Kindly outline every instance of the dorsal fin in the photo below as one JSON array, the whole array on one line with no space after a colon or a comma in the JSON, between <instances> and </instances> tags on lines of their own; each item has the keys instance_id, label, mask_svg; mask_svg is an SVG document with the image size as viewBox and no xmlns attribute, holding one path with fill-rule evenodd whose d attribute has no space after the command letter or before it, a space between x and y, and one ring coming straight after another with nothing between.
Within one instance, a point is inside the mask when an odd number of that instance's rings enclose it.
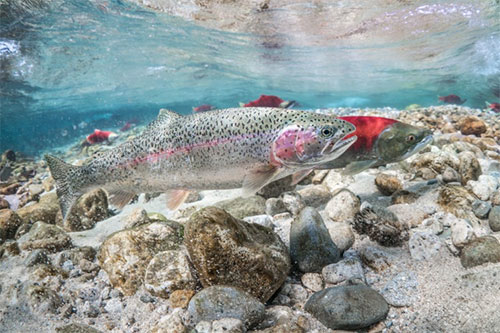
<instances>
[{"instance_id":1,"label":"dorsal fin","mask_svg":"<svg viewBox=\"0 0 500 333\"><path fill-rule=\"evenodd\" d=\"M167 126L173 121L182 117L183 116L179 114L170 110L164 109L160 109L159 113L156 119L149 124L146 128L144 132L153 131L157 131L163 129Z\"/></svg>"}]
</instances>

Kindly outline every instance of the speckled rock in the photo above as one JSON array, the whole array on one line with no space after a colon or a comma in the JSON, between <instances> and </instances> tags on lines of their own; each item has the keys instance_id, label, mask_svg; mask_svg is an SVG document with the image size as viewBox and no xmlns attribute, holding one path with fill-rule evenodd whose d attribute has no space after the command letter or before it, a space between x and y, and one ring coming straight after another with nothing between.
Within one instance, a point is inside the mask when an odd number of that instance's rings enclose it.
<instances>
[{"instance_id":1,"label":"speckled rock","mask_svg":"<svg viewBox=\"0 0 500 333\"><path fill-rule=\"evenodd\" d=\"M312 185L314 186L309 186L297 191L298 194L300 194L306 206L314 207L316 208L325 204L332 198L332 195L328 189L325 185Z\"/></svg>"},{"instance_id":2,"label":"speckled rock","mask_svg":"<svg viewBox=\"0 0 500 333\"><path fill-rule=\"evenodd\" d=\"M60 209L59 204L56 193L48 193L48 194L41 196L39 202L28 206L25 206L17 210L17 213L21 218L24 222L30 223L34 223L40 221L50 224L56 224L56 216Z\"/></svg>"},{"instance_id":3,"label":"speckled rock","mask_svg":"<svg viewBox=\"0 0 500 333\"><path fill-rule=\"evenodd\" d=\"M462 185L466 185L468 181L473 180L477 180L482 173L481 167L478 160L475 156L475 154L469 151L459 153L460 164L459 169L459 173L461 177L461 181Z\"/></svg>"},{"instance_id":4,"label":"speckled rock","mask_svg":"<svg viewBox=\"0 0 500 333\"><path fill-rule=\"evenodd\" d=\"M174 308L187 308L188 305L191 298L195 295L195 291L193 290L176 290L171 293L171 294L169 298L170 305Z\"/></svg>"},{"instance_id":5,"label":"speckled rock","mask_svg":"<svg viewBox=\"0 0 500 333\"><path fill-rule=\"evenodd\" d=\"M286 209L290 213L295 216L299 214L306 206L302 198L299 193L293 192L287 192L282 194L281 198Z\"/></svg>"},{"instance_id":6,"label":"speckled rock","mask_svg":"<svg viewBox=\"0 0 500 333\"><path fill-rule=\"evenodd\" d=\"M185 244L192 262L204 287L215 285L225 285L238 287L263 301L267 301L281 285L287 276L290 269L290 258L286 247L277 234L270 229L256 224L252 224L236 219L221 209L214 207L207 207L193 214L186 225L185 234Z\"/></svg>"},{"instance_id":7,"label":"speckled rock","mask_svg":"<svg viewBox=\"0 0 500 333\"><path fill-rule=\"evenodd\" d=\"M137 289L143 282L146 269L151 260L155 254L162 251L178 249L182 242L183 227L179 224L172 221L166 222L155 222L130 229L119 231L109 236L101 245L98 257L101 267L107 272L110 281L112 285L120 290L126 295L133 295Z\"/></svg>"},{"instance_id":8,"label":"speckled rock","mask_svg":"<svg viewBox=\"0 0 500 333\"><path fill-rule=\"evenodd\" d=\"M24 262L24 263L27 267L31 267L36 265L39 264L50 264L51 262L50 258L48 257L48 253L49 252L44 249L37 249L35 250L30 252L30 253L26 258Z\"/></svg>"},{"instance_id":9,"label":"speckled rock","mask_svg":"<svg viewBox=\"0 0 500 333\"><path fill-rule=\"evenodd\" d=\"M57 310L63 303L62 298L55 291L48 287L42 286L35 284L28 284L22 287L22 296L25 297L32 311L39 315L50 313L55 314Z\"/></svg>"},{"instance_id":10,"label":"speckled rock","mask_svg":"<svg viewBox=\"0 0 500 333\"><path fill-rule=\"evenodd\" d=\"M448 167L443 171L442 176L442 180L446 183L456 182L460 182L460 178L461 178L457 170L454 169L450 167Z\"/></svg>"},{"instance_id":11,"label":"speckled rock","mask_svg":"<svg viewBox=\"0 0 500 333\"><path fill-rule=\"evenodd\" d=\"M241 219L248 216L260 215L266 213L266 200L261 196L253 196L245 198L239 197L238 198L221 201L213 205L224 210L237 219Z\"/></svg>"},{"instance_id":12,"label":"speckled rock","mask_svg":"<svg viewBox=\"0 0 500 333\"><path fill-rule=\"evenodd\" d=\"M265 186L259 190L257 194L262 197L266 199L272 198L279 197L282 193L292 191L295 189L296 185L292 185L292 175L285 177L275 181Z\"/></svg>"},{"instance_id":13,"label":"speckled rock","mask_svg":"<svg viewBox=\"0 0 500 333\"><path fill-rule=\"evenodd\" d=\"M390 196L391 195L395 192L402 189L402 184L400 180L395 176L389 175L390 174L379 173L375 179L375 186L376 184L378 190L384 195Z\"/></svg>"},{"instance_id":14,"label":"speckled rock","mask_svg":"<svg viewBox=\"0 0 500 333\"><path fill-rule=\"evenodd\" d=\"M428 215L427 211L418 204L416 203L414 204L402 204L392 205L386 208L396 215L399 221L403 221L411 227L415 227L421 224L422 222Z\"/></svg>"},{"instance_id":15,"label":"speckled rock","mask_svg":"<svg viewBox=\"0 0 500 333\"><path fill-rule=\"evenodd\" d=\"M494 231L495 232L500 231L500 206L494 206L489 213L489 225L493 232Z\"/></svg>"},{"instance_id":16,"label":"speckled rock","mask_svg":"<svg viewBox=\"0 0 500 333\"><path fill-rule=\"evenodd\" d=\"M342 254L343 253L353 246L355 240L355 236L353 231L351 225L345 222L335 222L327 221L325 224L329 232L330 236L332 240Z\"/></svg>"},{"instance_id":17,"label":"speckled rock","mask_svg":"<svg viewBox=\"0 0 500 333\"><path fill-rule=\"evenodd\" d=\"M443 173L447 168L458 170L460 165L460 159L456 155L449 152L440 151L438 152L427 152L416 156L416 158L412 161L411 165L412 169L416 171L425 169L432 170L434 175Z\"/></svg>"},{"instance_id":18,"label":"speckled rock","mask_svg":"<svg viewBox=\"0 0 500 333\"><path fill-rule=\"evenodd\" d=\"M153 295L165 298L168 298L173 291L185 289L194 290L197 282L191 269L187 255L183 250L171 250L157 253L150 262L146 270L144 283L147 290Z\"/></svg>"},{"instance_id":19,"label":"speckled rock","mask_svg":"<svg viewBox=\"0 0 500 333\"><path fill-rule=\"evenodd\" d=\"M151 328L151 333L187 333L188 330L183 323L183 319L185 311L181 308L177 308L170 312L161 318L156 325Z\"/></svg>"},{"instance_id":20,"label":"speckled rock","mask_svg":"<svg viewBox=\"0 0 500 333\"><path fill-rule=\"evenodd\" d=\"M298 217L292 222L290 234L290 253L293 264L302 272L319 272L324 266L338 261L340 257L340 252L337 247L333 242L323 220L317 211L311 207L305 207Z\"/></svg>"},{"instance_id":21,"label":"speckled rock","mask_svg":"<svg viewBox=\"0 0 500 333\"><path fill-rule=\"evenodd\" d=\"M492 205L500 205L500 190L496 190L491 196L491 198L490 200Z\"/></svg>"},{"instance_id":22,"label":"speckled rock","mask_svg":"<svg viewBox=\"0 0 500 333\"><path fill-rule=\"evenodd\" d=\"M378 272L380 272L391 266L390 259L388 253L381 249L376 247L368 246L361 249L360 254L361 259L364 264L369 267Z\"/></svg>"},{"instance_id":23,"label":"speckled rock","mask_svg":"<svg viewBox=\"0 0 500 333\"><path fill-rule=\"evenodd\" d=\"M441 242L438 236L433 233L425 231L417 231L413 232L409 240L408 244L410 252L412 258L416 260L428 260L432 258L438 254L441 247Z\"/></svg>"},{"instance_id":24,"label":"speckled rock","mask_svg":"<svg viewBox=\"0 0 500 333\"><path fill-rule=\"evenodd\" d=\"M50 252L54 253L70 247L72 246L71 239L62 229L56 226L42 222L36 222L31 228L29 232L18 239L19 247L23 250L45 249Z\"/></svg>"},{"instance_id":25,"label":"speckled rock","mask_svg":"<svg viewBox=\"0 0 500 333\"><path fill-rule=\"evenodd\" d=\"M384 246L398 246L408 239L409 236L408 231L409 228L407 224L399 221L396 215L390 211L382 207L375 206L371 207L366 205L355 217L353 225L355 231L356 231L360 234L366 234L373 240Z\"/></svg>"},{"instance_id":26,"label":"speckled rock","mask_svg":"<svg viewBox=\"0 0 500 333\"><path fill-rule=\"evenodd\" d=\"M357 285L346 285L328 288L314 294L310 298L305 306L305 310L310 313L322 323L329 328L334 330L339 329L354 330L363 328L371 325L384 319L389 311L389 306L382 296L374 290L362 284Z\"/></svg>"},{"instance_id":27,"label":"speckled rock","mask_svg":"<svg viewBox=\"0 0 500 333\"><path fill-rule=\"evenodd\" d=\"M302 275L301 280L302 284L307 288L315 292L322 290L324 287L324 282L321 274L317 273L306 273Z\"/></svg>"},{"instance_id":28,"label":"speckled rock","mask_svg":"<svg viewBox=\"0 0 500 333\"><path fill-rule=\"evenodd\" d=\"M326 283L337 284L343 282L347 280L356 279L363 281L365 280L363 269L360 261L354 258L346 258L336 263L325 266L322 270L322 274L323 278Z\"/></svg>"},{"instance_id":29,"label":"speckled rock","mask_svg":"<svg viewBox=\"0 0 500 333\"><path fill-rule=\"evenodd\" d=\"M467 116L459 120L458 125L459 128L461 133L465 135L474 135L479 137L481 134L486 132L487 128L487 126L484 121L479 118L475 116Z\"/></svg>"},{"instance_id":30,"label":"speckled rock","mask_svg":"<svg viewBox=\"0 0 500 333\"><path fill-rule=\"evenodd\" d=\"M283 202L282 198L269 198L266 202L266 214L272 216L282 213L287 212L287 210Z\"/></svg>"},{"instance_id":31,"label":"speckled rock","mask_svg":"<svg viewBox=\"0 0 500 333\"><path fill-rule=\"evenodd\" d=\"M274 227L273 221L271 216L264 214L265 215L261 215L246 217L243 219L245 222L258 224L265 227L273 229Z\"/></svg>"},{"instance_id":32,"label":"speckled rock","mask_svg":"<svg viewBox=\"0 0 500 333\"><path fill-rule=\"evenodd\" d=\"M358 197L352 192L346 189L339 191L333 195L332 199L328 202L325 208L325 213L326 211L328 217L335 221L340 222L348 220L353 219L355 215L359 212L360 206L360 201Z\"/></svg>"},{"instance_id":33,"label":"speckled rock","mask_svg":"<svg viewBox=\"0 0 500 333\"><path fill-rule=\"evenodd\" d=\"M0 212L0 245L7 239L14 239L17 229L21 226L22 222L21 218L13 211L9 209L2 209Z\"/></svg>"},{"instance_id":34,"label":"speckled rock","mask_svg":"<svg viewBox=\"0 0 500 333\"><path fill-rule=\"evenodd\" d=\"M224 318L235 318L241 320L248 329L260 322L264 317L265 311L265 307L259 300L247 293L235 287L223 286L212 286L202 290L193 297L189 303L188 308L188 312L191 317L192 322L195 324L201 321L209 321L218 320Z\"/></svg>"},{"instance_id":35,"label":"speckled rock","mask_svg":"<svg viewBox=\"0 0 500 333\"><path fill-rule=\"evenodd\" d=\"M59 333L100 333L102 332L90 326L82 324L74 323L56 328L56 332Z\"/></svg>"},{"instance_id":36,"label":"speckled rock","mask_svg":"<svg viewBox=\"0 0 500 333\"><path fill-rule=\"evenodd\" d=\"M474 221L477 219L474 214L471 208L473 203L477 198L473 195L465 188L461 186L457 185L444 185L439 189L439 193L437 202L443 209L443 210L452 214L459 218L468 219Z\"/></svg>"},{"instance_id":37,"label":"speckled rock","mask_svg":"<svg viewBox=\"0 0 500 333\"><path fill-rule=\"evenodd\" d=\"M492 206L489 201L475 200L472 205L472 209L475 216L481 219L486 218L487 218Z\"/></svg>"},{"instance_id":38,"label":"speckled rock","mask_svg":"<svg viewBox=\"0 0 500 333\"><path fill-rule=\"evenodd\" d=\"M246 332L246 329L244 324L241 320L234 318L225 318L217 320L216 320L212 322L212 333L242 333Z\"/></svg>"},{"instance_id":39,"label":"speckled rock","mask_svg":"<svg viewBox=\"0 0 500 333\"><path fill-rule=\"evenodd\" d=\"M382 295L387 302L391 305L397 307L410 306L417 300L418 290L418 283L416 275L414 272L408 271L410 272L402 272L398 274L385 285L381 292Z\"/></svg>"},{"instance_id":40,"label":"speckled rock","mask_svg":"<svg viewBox=\"0 0 500 333\"><path fill-rule=\"evenodd\" d=\"M414 192L406 190L398 190L391 195L391 202L393 205L400 204L410 204L415 202L420 196L420 195Z\"/></svg>"},{"instance_id":41,"label":"speckled rock","mask_svg":"<svg viewBox=\"0 0 500 333\"><path fill-rule=\"evenodd\" d=\"M60 211L58 213L59 217L57 221L57 224L67 231L81 231L91 229L94 227L96 223L105 219L109 216L108 209L108 202L106 193L101 189L97 189L83 195L72 208L68 215L66 221L63 221Z\"/></svg>"},{"instance_id":42,"label":"speckled rock","mask_svg":"<svg viewBox=\"0 0 500 333\"><path fill-rule=\"evenodd\" d=\"M480 175L477 181L469 181L468 184L475 195L481 200L485 201L489 199L490 197L498 187L498 178L488 175Z\"/></svg>"},{"instance_id":43,"label":"speckled rock","mask_svg":"<svg viewBox=\"0 0 500 333\"><path fill-rule=\"evenodd\" d=\"M139 207L134 210L127 216L126 217L124 222L125 226L126 229L135 227L148 223L152 222L149 217L146 211L142 208Z\"/></svg>"},{"instance_id":44,"label":"speckled rock","mask_svg":"<svg viewBox=\"0 0 500 333\"><path fill-rule=\"evenodd\" d=\"M460 258L462 265L466 268L472 267L484 264L489 262L494 263L500 262L500 243L495 237L489 236L483 236L475 239L468 244L462 249Z\"/></svg>"}]
</instances>

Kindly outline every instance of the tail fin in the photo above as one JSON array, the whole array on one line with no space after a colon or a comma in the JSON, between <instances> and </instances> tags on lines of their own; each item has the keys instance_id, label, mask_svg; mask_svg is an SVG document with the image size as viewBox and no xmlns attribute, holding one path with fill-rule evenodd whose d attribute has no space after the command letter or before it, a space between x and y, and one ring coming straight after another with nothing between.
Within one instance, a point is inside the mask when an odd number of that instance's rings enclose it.
<instances>
[{"instance_id":1,"label":"tail fin","mask_svg":"<svg viewBox=\"0 0 500 333\"><path fill-rule=\"evenodd\" d=\"M60 159L50 155L45 155L45 159L49 167L51 173L56 183L56 192L59 200L60 206L62 212L63 220L66 220L67 215L74 204L81 194L74 186L73 182L74 182L76 171L82 167L72 165L65 162Z\"/></svg>"}]
</instances>

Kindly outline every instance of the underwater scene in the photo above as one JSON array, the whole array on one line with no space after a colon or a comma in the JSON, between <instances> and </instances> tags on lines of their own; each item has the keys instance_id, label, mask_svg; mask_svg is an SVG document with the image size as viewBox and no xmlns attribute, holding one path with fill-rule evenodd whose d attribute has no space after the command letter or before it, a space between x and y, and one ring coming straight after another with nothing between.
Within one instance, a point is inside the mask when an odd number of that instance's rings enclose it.
<instances>
[{"instance_id":1,"label":"underwater scene","mask_svg":"<svg viewBox=\"0 0 500 333\"><path fill-rule=\"evenodd\" d=\"M220 333L385 332L498 332L500 325L500 66L500 3L496 0L463 1L317 0L0 0L0 332L84 332Z\"/></svg>"}]
</instances>

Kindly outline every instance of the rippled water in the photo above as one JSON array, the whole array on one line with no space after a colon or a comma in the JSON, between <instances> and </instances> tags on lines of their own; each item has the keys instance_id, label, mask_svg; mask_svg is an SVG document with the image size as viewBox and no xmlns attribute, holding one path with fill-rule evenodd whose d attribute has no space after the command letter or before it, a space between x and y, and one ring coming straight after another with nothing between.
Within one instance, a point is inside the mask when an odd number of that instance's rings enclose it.
<instances>
[{"instance_id":1,"label":"rippled water","mask_svg":"<svg viewBox=\"0 0 500 333\"><path fill-rule=\"evenodd\" d=\"M48 2L33 0L18 2L10 0L1 2L0 45L1 110L0 149L12 148L32 154L76 140L96 128L111 129L132 118L149 121L161 106L190 114L192 106L207 103L220 107L236 106L239 102L255 99L261 94L274 94L298 101L301 108L388 106L402 108L409 104L436 105L438 95L456 94L467 99L466 106L484 107L485 101L496 102L500 99L500 17L498 1L456 2L384 2L382 7L368 2L339 1L320 8L313 2L294 3L284 9L269 12L272 24L250 29L254 33L228 32L203 27L184 19L155 12L123 1L107 0L82 1L74 0L59 0Z\"/></svg>"}]
</instances>

